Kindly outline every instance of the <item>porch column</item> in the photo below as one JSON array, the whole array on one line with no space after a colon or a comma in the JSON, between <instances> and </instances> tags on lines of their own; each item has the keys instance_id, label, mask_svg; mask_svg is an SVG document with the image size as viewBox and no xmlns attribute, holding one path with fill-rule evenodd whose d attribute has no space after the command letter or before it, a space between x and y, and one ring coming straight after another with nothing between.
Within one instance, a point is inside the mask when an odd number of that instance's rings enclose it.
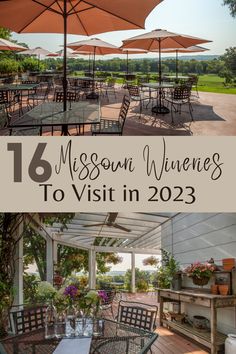
<instances>
[{"instance_id":1,"label":"porch column","mask_svg":"<svg viewBox=\"0 0 236 354\"><path fill-rule=\"evenodd\" d=\"M94 250L90 249L89 252L89 288L91 289L95 289L96 285L96 252Z\"/></svg>"},{"instance_id":2,"label":"porch column","mask_svg":"<svg viewBox=\"0 0 236 354\"><path fill-rule=\"evenodd\" d=\"M54 240L49 237L47 237L46 244L46 279L49 283L53 284L54 266L55 258L57 254L57 252L55 252L55 249L56 245Z\"/></svg>"},{"instance_id":3,"label":"porch column","mask_svg":"<svg viewBox=\"0 0 236 354\"><path fill-rule=\"evenodd\" d=\"M14 300L14 305L20 305L24 303L23 288L23 237L21 237L21 238L17 243L15 253L15 268L14 287L15 291ZM16 233L16 239L18 239L22 234L24 226L24 222L21 222Z\"/></svg>"},{"instance_id":4,"label":"porch column","mask_svg":"<svg viewBox=\"0 0 236 354\"><path fill-rule=\"evenodd\" d=\"M131 292L134 293L136 292L135 277L135 253L131 253Z\"/></svg>"}]
</instances>

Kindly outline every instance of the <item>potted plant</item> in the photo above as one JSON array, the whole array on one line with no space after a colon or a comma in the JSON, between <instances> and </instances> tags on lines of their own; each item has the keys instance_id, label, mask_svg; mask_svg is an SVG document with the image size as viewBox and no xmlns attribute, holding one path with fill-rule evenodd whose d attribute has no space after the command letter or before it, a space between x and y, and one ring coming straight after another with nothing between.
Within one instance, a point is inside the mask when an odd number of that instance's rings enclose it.
<instances>
[{"instance_id":1,"label":"potted plant","mask_svg":"<svg viewBox=\"0 0 236 354\"><path fill-rule=\"evenodd\" d=\"M192 264L184 269L184 273L188 275L187 276L192 278L193 283L196 285L202 286L206 285L209 281L212 275L215 270L215 265L208 263L204 263L196 262Z\"/></svg>"}]
</instances>

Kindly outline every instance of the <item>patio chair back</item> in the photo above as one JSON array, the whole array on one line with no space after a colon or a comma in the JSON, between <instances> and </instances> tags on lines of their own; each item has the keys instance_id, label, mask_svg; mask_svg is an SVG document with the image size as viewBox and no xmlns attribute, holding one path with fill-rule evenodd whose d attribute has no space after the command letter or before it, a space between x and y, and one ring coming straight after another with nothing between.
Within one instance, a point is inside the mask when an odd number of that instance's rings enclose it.
<instances>
[{"instance_id":1,"label":"patio chair back","mask_svg":"<svg viewBox=\"0 0 236 354\"><path fill-rule=\"evenodd\" d=\"M129 326L140 328L151 331L155 329L156 318L158 309L156 305L150 305L138 302L134 302L121 300L119 303L118 308L118 312L117 321L124 324L131 325Z\"/></svg>"},{"instance_id":2,"label":"patio chair back","mask_svg":"<svg viewBox=\"0 0 236 354\"><path fill-rule=\"evenodd\" d=\"M98 354L112 354L110 353L118 354L122 354L137 353L137 351L141 348L135 344L133 338L131 337L126 336L122 337L113 337L109 338L109 340L102 341L101 343L96 346L96 349L95 353Z\"/></svg>"},{"instance_id":3,"label":"patio chair back","mask_svg":"<svg viewBox=\"0 0 236 354\"><path fill-rule=\"evenodd\" d=\"M139 99L140 95L140 91L138 86L134 85L128 85L127 88L129 92L130 97L133 98L138 97Z\"/></svg>"},{"instance_id":4,"label":"patio chair back","mask_svg":"<svg viewBox=\"0 0 236 354\"><path fill-rule=\"evenodd\" d=\"M128 96L124 95L122 103L119 114L118 120L120 124L121 129L121 133L123 133L123 129L127 115L129 108L130 104L130 100Z\"/></svg>"},{"instance_id":5,"label":"patio chair back","mask_svg":"<svg viewBox=\"0 0 236 354\"><path fill-rule=\"evenodd\" d=\"M45 316L46 306L42 305L40 306L35 306L13 311L11 311L10 316L10 320L12 331L15 334L21 334L30 332L33 330L39 329L44 327L45 325Z\"/></svg>"},{"instance_id":6,"label":"patio chair back","mask_svg":"<svg viewBox=\"0 0 236 354\"><path fill-rule=\"evenodd\" d=\"M0 90L0 104L5 104L9 103L9 91L7 90Z\"/></svg>"},{"instance_id":7,"label":"patio chair back","mask_svg":"<svg viewBox=\"0 0 236 354\"><path fill-rule=\"evenodd\" d=\"M102 299L101 306L102 310L104 308L110 307L108 306L112 305L114 299L116 295L116 291L114 290L101 290L104 291L106 294L106 299Z\"/></svg>"},{"instance_id":8,"label":"patio chair back","mask_svg":"<svg viewBox=\"0 0 236 354\"><path fill-rule=\"evenodd\" d=\"M55 91L54 97L54 101L57 102L63 102L63 99L64 95L63 91ZM71 91L67 91L67 100L70 102L75 102L77 98L76 92Z\"/></svg>"},{"instance_id":9,"label":"patio chair back","mask_svg":"<svg viewBox=\"0 0 236 354\"><path fill-rule=\"evenodd\" d=\"M36 82L37 81L29 80L22 80L21 83L23 84L27 84L25 85L30 84L35 84Z\"/></svg>"},{"instance_id":10,"label":"patio chair back","mask_svg":"<svg viewBox=\"0 0 236 354\"><path fill-rule=\"evenodd\" d=\"M179 86L175 87L172 93L172 99L177 100L188 100L190 98L191 94L191 87L190 87L187 85L182 85L184 86Z\"/></svg>"}]
</instances>

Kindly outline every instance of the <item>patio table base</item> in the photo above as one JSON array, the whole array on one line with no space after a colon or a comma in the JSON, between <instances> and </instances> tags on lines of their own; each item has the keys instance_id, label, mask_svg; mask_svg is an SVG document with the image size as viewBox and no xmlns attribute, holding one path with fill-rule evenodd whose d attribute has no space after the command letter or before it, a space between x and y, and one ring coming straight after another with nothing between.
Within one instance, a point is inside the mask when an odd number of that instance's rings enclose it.
<instances>
[{"instance_id":1,"label":"patio table base","mask_svg":"<svg viewBox=\"0 0 236 354\"><path fill-rule=\"evenodd\" d=\"M169 108L166 108L168 107L161 105L163 106L155 106L152 108L152 112L158 114L168 114L170 112Z\"/></svg>"},{"instance_id":2,"label":"patio table base","mask_svg":"<svg viewBox=\"0 0 236 354\"><path fill-rule=\"evenodd\" d=\"M90 93L86 95L86 99L98 99L99 97L99 95L95 92L90 92Z\"/></svg>"}]
</instances>

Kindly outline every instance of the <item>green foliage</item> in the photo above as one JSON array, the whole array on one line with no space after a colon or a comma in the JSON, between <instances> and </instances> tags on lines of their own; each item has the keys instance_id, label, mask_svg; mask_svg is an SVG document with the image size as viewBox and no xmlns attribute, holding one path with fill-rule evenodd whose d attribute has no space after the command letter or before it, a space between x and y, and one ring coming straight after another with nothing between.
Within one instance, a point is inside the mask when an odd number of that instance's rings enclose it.
<instances>
[{"instance_id":1,"label":"green foliage","mask_svg":"<svg viewBox=\"0 0 236 354\"><path fill-rule=\"evenodd\" d=\"M33 274L24 273L24 279L23 277L24 287L24 302L27 303L31 304L36 302L37 300L37 292L38 284L40 280L38 276Z\"/></svg>"},{"instance_id":2,"label":"green foliage","mask_svg":"<svg viewBox=\"0 0 236 354\"><path fill-rule=\"evenodd\" d=\"M44 303L53 300L57 292L53 285L46 281L41 281L43 282L39 282L37 289L37 298L40 302Z\"/></svg>"},{"instance_id":3,"label":"green foliage","mask_svg":"<svg viewBox=\"0 0 236 354\"><path fill-rule=\"evenodd\" d=\"M14 290L13 286L14 282L15 270L15 255L16 247L21 235L16 238L16 232L18 225L22 218L22 215L17 213L0 213L0 336L5 334L7 319L8 311L11 306L13 302Z\"/></svg>"},{"instance_id":4,"label":"green foliage","mask_svg":"<svg viewBox=\"0 0 236 354\"><path fill-rule=\"evenodd\" d=\"M139 268L135 268L135 275L137 290L140 291L145 291L148 289L148 285L150 282L150 274L148 271L140 270ZM131 291L131 274L132 274L130 269L128 269L125 274L125 288L129 291Z\"/></svg>"},{"instance_id":5,"label":"green foliage","mask_svg":"<svg viewBox=\"0 0 236 354\"><path fill-rule=\"evenodd\" d=\"M236 76L236 47L229 47L231 48L227 48L225 54L221 57L221 61L222 59L225 65L225 68L230 72L231 72L233 76Z\"/></svg>"},{"instance_id":6,"label":"green foliage","mask_svg":"<svg viewBox=\"0 0 236 354\"><path fill-rule=\"evenodd\" d=\"M223 3L225 5L229 6L231 16L234 17L236 17L236 1L234 0L224 0Z\"/></svg>"},{"instance_id":7,"label":"green foliage","mask_svg":"<svg viewBox=\"0 0 236 354\"><path fill-rule=\"evenodd\" d=\"M160 288L169 288L173 279L174 279L175 275L180 271L180 267L178 262L175 259L171 253L166 250L162 249L161 250L162 254L162 258L161 265L158 269L157 271L158 285Z\"/></svg>"},{"instance_id":8,"label":"green foliage","mask_svg":"<svg viewBox=\"0 0 236 354\"><path fill-rule=\"evenodd\" d=\"M139 279L136 284L137 290L139 292L146 292L148 290L149 286L148 287L148 282L143 279Z\"/></svg>"},{"instance_id":9,"label":"green foliage","mask_svg":"<svg viewBox=\"0 0 236 354\"><path fill-rule=\"evenodd\" d=\"M45 65L46 64L41 61L39 62L37 61L39 60L33 57L25 57L21 62L22 71L24 72L29 71L35 71L39 70L42 71L46 69Z\"/></svg>"},{"instance_id":10,"label":"green foliage","mask_svg":"<svg viewBox=\"0 0 236 354\"><path fill-rule=\"evenodd\" d=\"M11 35L11 31L8 29L0 27L0 38L7 39L5 40L10 40Z\"/></svg>"},{"instance_id":11,"label":"green foliage","mask_svg":"<svg viewBox=\"0 0 236 354\"><path fill-rule=\"evenodd\" d=\"M0 73L3 74L9 74L16 73L18 72L19 64L13 59L9 59L5 58L0 60Z\"/></svg>"}]
</instances>

